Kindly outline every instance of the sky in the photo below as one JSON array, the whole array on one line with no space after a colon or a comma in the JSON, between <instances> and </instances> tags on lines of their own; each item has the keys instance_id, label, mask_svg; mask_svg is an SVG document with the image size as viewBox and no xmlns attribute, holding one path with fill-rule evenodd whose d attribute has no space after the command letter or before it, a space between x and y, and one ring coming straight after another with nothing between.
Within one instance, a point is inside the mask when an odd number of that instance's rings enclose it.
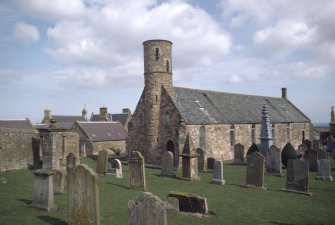
<instances>
[{"instance_id":1,"label":"sky","mask_svg":"<svg viewBox=\"0 0 335 225\"><path fill-rule=\"evenodd\" d=\"M315 123L329 122L331 108L335 103L335 0L329 0L193 0L60 0L1 0L0 5L0 98L1 104L0 119L20 119L29 118L34 124L42 121L44 108L51 109L54 115L81 115L81 111L85 106L89 114L98 113L100 107L105 106L112 113L121 113L123 108L128 108L133 112L144 88L143 65L143 42L152 39L163 39L172 41L173 86L264 96L281 97L281 88L286 86L288 99Z\"/></svg>"}]
</instances>

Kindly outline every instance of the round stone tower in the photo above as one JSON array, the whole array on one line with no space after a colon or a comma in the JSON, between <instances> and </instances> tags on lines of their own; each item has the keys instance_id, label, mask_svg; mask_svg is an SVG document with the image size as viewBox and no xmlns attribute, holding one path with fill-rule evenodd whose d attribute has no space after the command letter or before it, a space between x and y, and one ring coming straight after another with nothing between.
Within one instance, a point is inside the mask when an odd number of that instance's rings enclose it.
<instances>
[{"instance_id":1,"label":"round stone tower","mask_svg":"<svg viewBox=\"0 0 335 225\"><path fill-rule=\"evenodd\" d=\"M144 90L145 112L144 119L146 130L146 146L145 153L146 161L149 162L155 163L160 155L157 146L159 134L159 124L162 88L164 87L171 96L173 95L172 74L172 42L165 40L148 40L143 43L144 49L144 75L145 85Z\"/></svg>"}]
</instances>

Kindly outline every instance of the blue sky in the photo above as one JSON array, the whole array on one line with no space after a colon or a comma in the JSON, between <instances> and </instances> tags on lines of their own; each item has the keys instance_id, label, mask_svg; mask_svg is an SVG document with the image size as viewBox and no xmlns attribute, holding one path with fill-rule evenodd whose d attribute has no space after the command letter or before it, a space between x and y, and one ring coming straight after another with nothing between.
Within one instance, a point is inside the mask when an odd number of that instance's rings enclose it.
<instances>
[{"instance_id":1,"label":"blue sky","mask_svg":"<svg viewBox=\"0 0 335 225\"><path fill-rule=\"evenodd\" d=\"M299 0L295 1L283 0L213 0L209 1L197 0L174 0L170 1L156 0L54 0L5 0L0 2L0 98L1 104L0 119L16 119L29 118L33 123L40 122L43 116L43 110L47 107L56 115L80 115L85 104L89 113L98 113L100 106L107 106L109 112L116 113L121 112L123 107L134 110L144 85L143 74L143 41L151 39L166 39L173 42L173 83L177 86L246 94L280 97L282 87L288 88L288 98L314 122L330 122L330 107L335 105L334 85L335 79L335 0Z\"/></svg>"}]
</instances>

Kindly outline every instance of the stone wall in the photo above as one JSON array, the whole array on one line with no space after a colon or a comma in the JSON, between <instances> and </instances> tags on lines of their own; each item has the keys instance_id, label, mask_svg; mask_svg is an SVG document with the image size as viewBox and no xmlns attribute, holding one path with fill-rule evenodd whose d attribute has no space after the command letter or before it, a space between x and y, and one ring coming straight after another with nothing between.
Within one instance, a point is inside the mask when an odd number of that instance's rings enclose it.
<instances>
[{"instance_id":1,"label":"stone wall","mask_svg":"<svg viewBox=\"0 0 335 225\"><path fill-rule=\"evenodd\" d=\"M25 129L0 128L0 171L13 170L24 169L28 168L28 165L38 165L38 155L39 141L37 131L33 129L29 130Z\"/></svg>"},{"instance_id":2,"label":"stone wall","mask_svg":"<svg viewBox=\"0 0 335 225\"><path fill-rule=\"evenodd\" d=\"M99 152L100 151L104 149L108 150L112 150L109 148L114 148L119 149L121 150L120 154L125 154L126 152L126 141L124 140L120 141L115 141L97 142L93 142L92 144L93 150L92 148L92 153L93 155L97 155Z\"/></svg>"}]
</instances>

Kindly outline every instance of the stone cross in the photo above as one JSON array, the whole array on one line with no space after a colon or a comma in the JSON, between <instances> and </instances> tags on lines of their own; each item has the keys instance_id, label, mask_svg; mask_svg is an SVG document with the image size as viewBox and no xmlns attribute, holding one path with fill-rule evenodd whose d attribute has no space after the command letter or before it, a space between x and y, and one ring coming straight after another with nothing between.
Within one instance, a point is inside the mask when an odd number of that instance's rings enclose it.
<instances>
[{"instance_id":1,"label":"stone cross","mask_svg":"<svg viewBox=\"0 0 335 225\"><path fill-rule=\"evenodd\" d=\"M281 174L282 171L281 166L281 153L280 149L279 149L274 145L273 145L268 149L267 153L266 166L266 170L271 173L280 174Z\"/></svg>"},{"instance_id":2,"label":"stone cross","mask_svg":"<svg viewBox=\"0 0 335 225\"><path fill-rule=\"evenodd\" d=\"M247 156L247 165L246 182L246 186L257 187L263 188L264 172L264 165L265 159L263 155L258 152L255 151Z\"/></svg>"},{"instance_id":3,"label":"stone cross","mask_svg":"<svg viewBox=\"0 0 335 225\"><path fill-rule=\"evenodd\" d=\"M309 166L309 162L298 159L289 159L288 162L287 167L286 186L286 190L290 190L295 192L303 192L307 193L308 191L308 180Z\"/></svg>"},{"instance_id":4,"label":"stone cross","mask_svg":"<svg viewBox=\"0 0 335 225\"><path fill-rule=\"evenodd\" d=\"M99 195L98 180L98 176L91 168L84 164L82 164L75 167L74 171L67 176L71 177L68 180L68 224L71 225L85 224L86 225L100 225L100 210Z\"/></svg>"},{"instance_id":5,"label":"stone cross","mask_svg":"<svg viewBox=\"0 0 335 225\"><path fill-rule=\"evenodd\" d=\"M244 146L242 144L238 143L234 146L234 163L237 164L243 164L244 162Z\"/></svg>"},{"instance_id":6,"label":"stone cross","mask_svg":"<svg viewBox=\"0 0 335 225\"><path fill-rule=\"evenodd\" d=\"M167 225L167 216L164 202L156 196L148 192L143 192L133 200L128 200L128 225Z\"/></svg>"},{"instance_id":7,"label":"stone cross","mask_svg":"<svg viewBox=\"0 0 335 225\"><path fill-rule=\"evenodd\" d=\"M329 181L333 181L333 178L330 171L330 163L328 159L319 159L321 160L317 160L318 169L316 179L320 180Z\"/></svg>"},{"instance_id":8,"label":"stone cross","mask_svg":"<svg viewBox=\"0 0 335 225\"><path fill-rule=\"evenodd\" d=\"M33 196L32 204L30 206L37 209L49 212L57 210L57 208L54 203L54 198L53 179L54 171L43 169L40 169L33 171L34 175L34 179Z\"/></svg>"},{"instance_id":9,"label":"stone cross","mask_svg":"<svg viewBox=\"0 0 335 225\"><path fill-rule=\"evenodd\" d=\"M137 151L133 151L132 153L131 151L129 162L129 184L130 188L140 189L145 190L146 188L145 169L144 159L141 153Z\"/></svg>"},{"instance_id":10,"label":"stone cross","mask_svg":"<svg viewBox=\"0 0 335 225\"><path fill-rule=\"evenodd\" d=\"M217 160L213 162L215 163L214 164L213 177L211 181L211 183L215 184L224 185L225 183L225 181L223 177L223 162L221 160Z\"/></svg>"},{"instance_id":11,"label":"stone cross","mask_svg":"<svg viewBox=\"0 0 335 225\"><path fill-rule=\"evenodd\" d=\"M161 167L161 174L159 175L163 176L172 177L176 177L174 170L174 156L172 152L168 151L165 151L163 155L161 161L162 166Z\"/></svg>"}]
</instances>

